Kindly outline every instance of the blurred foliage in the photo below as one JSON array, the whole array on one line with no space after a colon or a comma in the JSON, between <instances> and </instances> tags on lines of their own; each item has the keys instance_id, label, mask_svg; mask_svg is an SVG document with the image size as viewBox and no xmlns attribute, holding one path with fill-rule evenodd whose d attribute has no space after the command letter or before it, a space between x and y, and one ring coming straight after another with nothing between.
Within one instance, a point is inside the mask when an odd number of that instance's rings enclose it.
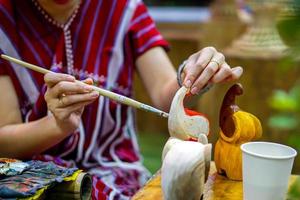
<instances>
[{"instance_id":1,"label":"blurred foliage","mask_svg":"<svg viewBox=\"0 0 300 200\"><path fill-rule=\"evenodd\" d=\"M269 102L270 106L274 109L276 113L270 117L269 122L269 126L275 129L283 132L288 133L286 143L291 146L297 149L299 153L300 147L300 79L287 91L281 90L277 90L273 92L273 96L271 97ZM294 0L289 3L293 6L294 12L290 17L283 18L278 21L277 27L281 36L283 40L290 48L290 55L282 64L282 72L290 70L290 66L296 66L292 63L299 62L300 58L300 0ZM296 182L292 185L288 193L288 200L300 200L300 178L297 178Z\"/></svg>"},{"instance_id":2,"label":"blurred foliage","mask_svg":"<svg viewBox=\"0 0 300 200\"><path fill-rule=\"evenodd\" d=\"M279 130L283 130L289 133L288 143L296 148L300 149L300 126L299 128L300 120L300 79L288 91L280 90L280 89L273 92L273 95L270 99L269 104L276 112L269 120L269 126L275 129ZM300 55L300 0L291 0L288 5L292 8L286 10L293 13L286 13L282 16L290 16L288 17L283 17L277 22L277 27L282 38L285 43L290 46L290 56L283 61L282 69L283 67L283 72L289 70L291 66L296 66L291 63L299 61Z\"/></svg>"},{"instance_id":3,"label":"blurred foliage","mask_svg":"<svg viewBox=\"0 0 300 200\"><path fill-rule=\"evenodd\" d=\"M300 194L300 177L298 177L295 182L290 188L288 194L287 200L299 200Z\"/></svg>"},{"instance_id":4,"label":"blurred foliage","mask_svg":"<svg viewBox=\"0 0 300 200\"><path fill-rule=\"evenodd\" d=\"M299 110L300 103L299 105L298 98L299 98L297 92L300 92L296 90L299 88L296 85L291 91L287 93L287 92L280 90L275 91L273 96L271 99L270 103L273 108L279 111L286 112L295 112Z\"/></svg>"},{"instance_id":5,"label":"blurred foliage","mask_svg":"<svg viewBox=\"0 0 300 200\"><path fill-rule=\"evenodd\" d=\"M138 134L138 138L140 146L140 149L144 159L143 163L149 171L153 174L159 170L161 166L161 155L163 148L163 147L166 142L169 136L164 133L154 133L144 132Z\"/></svg>"},{"instance_id":6,"label":"blurred foliage","mask_svg":"<svg viewBox=\"0 0 300 200\"><path fill-rule=\"evenodd\" d=\"M287 11L285 12L291 12L293 13L285 13L291 17L283 17L278 20L277 27L282 39L287 45L291 47L291 57L296 57L300 58L300 7L300 0L290 0L290 1L289 5L293 8L291 9L287 9Z\"/></svg>"},{"instance_id":7,"label":"blurred foliage","mask_svg":"<svg viewBox=\"0 0 300 200\"><path fill-rule=\"evenodd\" d=\"M278 90L274 91L273 95L270 99L269 103L272 108L277 111L277 114L276 114L270 118L269 123L270 126L277 129L282 129L288 131L293 131L298 128L298 125L300 121L300 84L296 83L290 90L289 92L281 91L283 90Z\"/></svg>"},{"instance_id":8,"label":"blurred foliage","mask_svg":"<svg viewBox=\"0 0 300 200\"><path fill-rule=\"evenodd\" d=\"M277 90L273 92L273 96L271 97L269 102L270 106L274 109L276 113L270 117L269 122L269 126L277 130L288 133L287 144L299 150L300 150L300 79L287 91L281 90ZM300 0L293 0L289 5L293 5L294 11L292 17L284 18L278 21L277 27L282 38L285 43L290 46L290 56L284 61L283 65L283 71L288 71L290 66L296 66L291 63L299 62L300 58ZM288 195L288 200L300 200L300 179L299 177L290 189Z\"/></svg>"}]
</instances>

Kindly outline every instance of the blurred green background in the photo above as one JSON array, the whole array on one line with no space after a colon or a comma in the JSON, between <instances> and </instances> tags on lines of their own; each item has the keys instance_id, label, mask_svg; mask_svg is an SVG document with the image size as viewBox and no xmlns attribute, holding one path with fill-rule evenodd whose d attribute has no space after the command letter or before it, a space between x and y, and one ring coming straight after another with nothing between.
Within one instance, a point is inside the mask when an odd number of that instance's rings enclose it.
<instances>
[{"instance_id":1,"label":"blurred green background","mask_svg":"<svg viewBox=\"0 0 300 200\"><path fill-rule=\"evenodd\" d=\"M167 134L163 133L155 133L155 135L152 134L154 133L148 133L144 132L139 134L139 141L142 155L144 156L144 164L151 173L153 174L160 168L161 164L161 155L163 147L167 140L168 139Z\"/></svg>"}]
</instances>

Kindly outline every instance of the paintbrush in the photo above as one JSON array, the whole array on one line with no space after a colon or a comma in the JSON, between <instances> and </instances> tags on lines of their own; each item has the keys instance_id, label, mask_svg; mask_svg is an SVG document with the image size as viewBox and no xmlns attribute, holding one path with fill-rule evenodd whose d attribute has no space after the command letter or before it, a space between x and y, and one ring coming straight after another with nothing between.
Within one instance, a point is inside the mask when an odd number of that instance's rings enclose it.
<instances>
[{"instance_id":1,"label":"paintbrush","mask_svg":"<svg viewBox=\"0 0 300 200\"><path fill-rule=\"evenodd\" d=\"M123 104L139 109L149 112L151 112L163 117L168 118L169 114L165 112L146 104L137 101L128 97L109 91L99 87L94 86L90 86L96 91L100 93L99 94L108 98L116 101L122 104ZM56 73L41 67L25 62L9 56L2 54L1 53L1 58L2 58L11 62L13 62L27 68L40 73L45 74L50 72L52 73ZM76 80L76 82L81 82L77 80Z\"/></svg>"}]
</instances>

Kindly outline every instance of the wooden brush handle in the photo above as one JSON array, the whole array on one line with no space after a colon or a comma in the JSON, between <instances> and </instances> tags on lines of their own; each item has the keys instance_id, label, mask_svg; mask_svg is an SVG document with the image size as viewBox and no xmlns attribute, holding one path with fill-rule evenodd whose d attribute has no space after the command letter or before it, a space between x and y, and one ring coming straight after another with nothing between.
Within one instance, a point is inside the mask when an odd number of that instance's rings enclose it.
<instances>
[{"instance_id":1,"label":"wooden brush handle","mask_svg":"<svg viewBox=\"0 0 300 200\"><path fill-rule=\"evenodd\" d=\"M123 104L139 109L146 111L151 112L163 117L168 118L169 114L165 112L146 104L142 103L130 98L104 89L99 87L93 86L92 86L95 91L99 92L100 95L107 97L120 103ZM3 54L1 54L1 58L2 58L11 62L13 62L19 64L19 65L27 68L40 73L43 74L50 73L56 73L49 70L43 68L36 65L31 64Z\"/></svg>"}]
</instances>

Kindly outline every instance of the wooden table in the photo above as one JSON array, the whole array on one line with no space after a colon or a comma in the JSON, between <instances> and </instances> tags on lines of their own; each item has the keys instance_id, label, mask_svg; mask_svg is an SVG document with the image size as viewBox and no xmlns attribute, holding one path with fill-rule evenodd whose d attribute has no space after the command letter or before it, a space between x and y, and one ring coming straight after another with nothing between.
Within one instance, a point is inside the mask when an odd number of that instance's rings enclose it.
<instances>
[{"instance_id":1,"label":"wooden table","mask_svg":"<svg viewBox=\"0 0 300 200\"><path fill-rule=\"evenodd\" d=\"M242 200L243 193L242 186L242 181L232 181L222 176L217 174L216 171L215 165L212 161L210 173L208 180L205 185L204 192L204 200ZM131 200L163 200L162 190L160 185L161 179L160 172L157 172L148 182ZM290 179L289 186L296 180L297 176L293 175Z\"/></svg>"}]
</instances>

